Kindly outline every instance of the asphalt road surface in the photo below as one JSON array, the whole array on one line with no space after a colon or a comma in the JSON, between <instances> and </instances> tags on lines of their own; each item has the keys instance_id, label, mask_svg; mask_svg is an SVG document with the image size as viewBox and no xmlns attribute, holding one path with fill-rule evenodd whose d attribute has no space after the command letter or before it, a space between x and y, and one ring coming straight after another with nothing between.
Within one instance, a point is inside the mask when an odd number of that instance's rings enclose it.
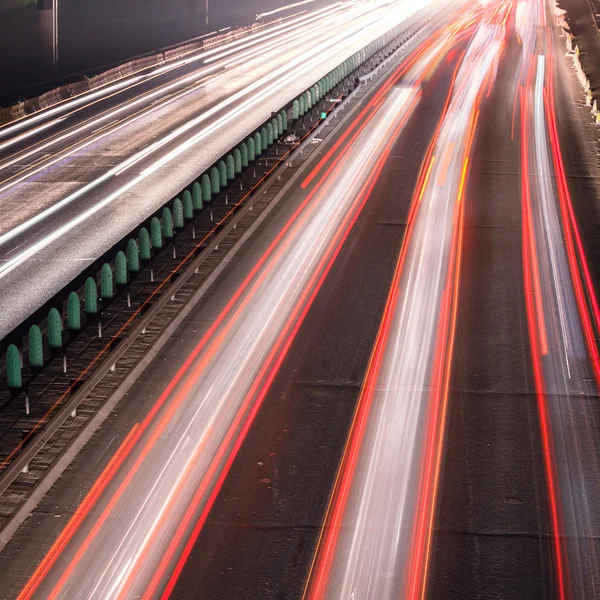
<instances>
[{"instance_id":1,"label":"asphalt road surface","mask_svg":"<svg viewBox=\"0 0 600 600\"><path fill-rule=\"evenodd\" d=\"M306 172L304 181L270 214L141 379L0 556L8 596L35 597L153 597L164 591L176 598L482 598L594 598L599 582L598 395L600 364L596 342L600 314L595 297L598 203L585 128L559 40L542 3L464 5L427 40L321 151L322 161ZM95 492L81 500L96 480Z\"/></svg>"}]
</instances>

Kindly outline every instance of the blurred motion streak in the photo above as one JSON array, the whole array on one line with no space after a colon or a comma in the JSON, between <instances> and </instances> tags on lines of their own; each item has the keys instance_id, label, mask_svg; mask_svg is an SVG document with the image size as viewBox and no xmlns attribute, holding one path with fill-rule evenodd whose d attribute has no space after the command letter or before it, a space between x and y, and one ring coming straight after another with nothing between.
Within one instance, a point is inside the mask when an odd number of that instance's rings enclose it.
<instances>
[{"instance_id":1,"label":"blurred motion streak","mask_svg":"<svg viewBox=\"0 0 600 600\"><path fill-rule=\"evenodd\" d=\"M464 186L468 171L469 155L477 123L479 105L489 85L493 83L505 35L505 21L511 3L499 2L479 7L479 24L461 60L450 91L452 96L433 139L413 199L406 235L337 479L305 593L306 600L375 598L382 600L402 598L416 599L425 596L427 564L441 455L459 283Z\"/></svg>"},{"instance_id":2,"label":"blurred motion streak","mask_svg":"<svg viewBox=\"0 0 600 600\"><path fill-rule=\"evenodd\" d=\"M397 136L419 99L418 90L403 88L392 91L386 101L364 121L348 145L306 197L227 304L145 420L130 437L116 464L109 465L111 472L102 476L103 483L82 505L23 590L19 598L111 598L168 595L268 388L295 334L362 207Z\"/></svg>"},{"instance_id":3,"label":"blurred motion streak","mask_svg":"<svg viewBox=\"0 0 600 600\"><path fill-rule=\"evenodd\" d=\"M271 39L271 34L265 33L260 42L247 50L241 41L235 64L220 64L217 72L207 72L208 60L230 60L231 49L216 49L217 54L205 60L200 70L122 105L48 140L44 140L7 158L0 168L6 175L0 190L0 209L5 208L8 217L0 222L0 281L24 267L34 257L54 244L59 244L93 217L107 211L150 180L160 184L161 170L181 159L218 136L244 136L244 123L258 106L291 88L299 80L323 69L323 64L339 56L343 60L431 4L431 0L373 0L339 5L327 10L321 18L303 17L298 28L293 21ZM72 165L89 156L98 156L103 149L111 155L115 146L129 148L126 156L88 167L84 178L73 181ZM32 186L37 187L39 178L50 174L54 181L70 182L68 186L45 186L37 201L16 212L8 209ZM205 106L206 93L216 93L217 99ZM88 133L88 129L106 121L106 126ZM190 111L187 119L181 119L183 105ZM48 158L43 152L58 145ZM238 82L245 78L248 84L240 87ZM132 104L136 106L136 112L129 113ZM144 209L144 203L140 203L136 210Z\"/></svg>"},{"instance_id":4,"label":"blurred motion streak","mask_svg":"<svg viewBox=\"0 0 600 600\"><path fill-rule=\"evenodd\" d=\"M597 598L600 587L600 553L596 541L600 528L600 510L596 499L600 497L600 461L590 440L594 439L592 405L597 403L600 380L600 361L596 342L600 320L597 300L570 198L559 140L555 109L553 42L551 32L547 26L544 3L537 2L521 3L522 21L523 68L521 74L521 150L524 277L528 323L546 474L555 556L555 579L558 598Z\"/></svg>"}]
</instances>

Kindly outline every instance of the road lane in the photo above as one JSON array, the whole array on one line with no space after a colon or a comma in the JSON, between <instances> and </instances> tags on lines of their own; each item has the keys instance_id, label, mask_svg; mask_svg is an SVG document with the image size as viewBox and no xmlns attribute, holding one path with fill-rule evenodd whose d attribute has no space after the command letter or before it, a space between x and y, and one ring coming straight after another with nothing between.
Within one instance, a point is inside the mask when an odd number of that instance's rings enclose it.
<instances>
[{"instance_id":1,"label":"road lane","mask_svg":"<svg viewBox=\"0 0 600 600\"><path fill-rule=\"evenodd\" d=\"M500 2L478 12L473 36L460 63L448 107L423 166L422 178L416 189L408 229L368 369L305 594L306 599L366 597L389 598L420 598L424 592L430 541L430 523L434 513L447 393L446 380L452 357L454 312L457 300L461 249L463 193L472 141L478 117L478 107L489 86L493 86L496 66L504 41L504 23L509 6Z\"/></svg>"},{"instance_id":2,"label":"road lane","mask_svg":"<svg viewBox=\"0 0 600 600\"><path fill-rule=\"evenodd\" d=\"M570 77L554 44L548 9L541 3L518 3L517 16L520 46L513 38L509 70L519 74L519 86L513 107L516 114L515 142L520 148L518 168L511 174L512 186L507 184L509 213L518 223L517 208L521 208L520 231L522 238L520 257L503 239L504 254L515 273L521 267L524 282L511 284L495 270L488 274L476 268L471 296L467 295L464 312L481 292L503 297L511 291L504 303L520 316L509 323L499 306L482 310L500 327L493 339L504 343L492 349L479 336L486 325L478 319L463 317L464 367L454 375L459 403L453 414L432 582L431 598L445 590L476 595L497 595L569 598L596 598L600 579L597 541L600 524L597 507L599 462L597 456L598 392L597 301L569 190L572 184L578 189L581 147L587 136L581 134L580 124L562 132L562 144L557 133L556 112L558 104L564 123L575 109L567 91ZM497 388L504 385L505 364L512 365L511 378L529 399L518 408L510 401L494 407L494 415L486 402L482 408L465 399L463 389L480 389L480 383L473 385L472 365L480 365L476 373ZM479 234L479 249L491 248L498 240L493 230ZM598 222L586 200L584 228L588 232ZM573 180L567 180L562 150L572 161ZM497 225L505 218L489 206L484 212ZM495 147L507 147L506 126ZM495 112L509 118L498 98ZM466 477L462 475L465 460L470 465ZM536 403L535 421L532 417L532 399ZM510 419L511 431L502 427ZM474 357L487 356L483 364Z\"/></svg>"},{"instance_id":3,"label":"road lane","mask_svg":"<svg viewBox=\"0 0 600 600\"><path fill-rule=\"evenodd\" d=\"M450 392L445 456L431 560L429 598L553 598L552 565L546 487L534 382L531 369L521 258L520 133L518 122L511 137L515 94L514 75L518 73L522 53L510 21L505 51L498 72L497 83L482 108L465 199L463 263L456 331L454 367Z\"/></svg>"},{"instance_id":4,"label":"road lane","mask_svg":"<svg viewBox=\"0 0 600 600\"><path fill-rule=\"evenodd\" d=\"M4 232L0 247L0 303L11 308L0 317L0 335L4 335L130 231L188 184L203 169L241 140L291 97L313 84L315 80L394 25L405 20L418 9L414 4L405 1L384 8L376 4L356 4L330 21L319 22L317 37L304 38L300 47L279 53L269 62L262 61L260 73L250 71L244 64L233 65L221 75L221 81L184 96L181 102L159 108L146 119L141 119L35 175L7 190L2 205L13 228ZM24 286L31 290L26 302L21 301L19 292ZM121 149L131 152L137 148L139 163ZM29 215L29 221L20 222L22 214ZM153 138L162 126L163 137ZM45 267L44 278L39 277L40 269ZM23 204L30 207L29 211L20 209ZM332 27L337 33L329 36Z\"/></svg>"}]
</instances>

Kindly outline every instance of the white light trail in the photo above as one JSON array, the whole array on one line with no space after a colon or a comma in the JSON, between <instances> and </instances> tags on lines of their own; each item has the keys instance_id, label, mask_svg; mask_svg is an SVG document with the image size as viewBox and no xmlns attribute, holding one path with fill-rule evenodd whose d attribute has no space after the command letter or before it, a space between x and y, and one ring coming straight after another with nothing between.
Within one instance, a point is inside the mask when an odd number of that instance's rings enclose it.
<instances>
[{"instance_id":1,"label":"white light trail","mask_svg":"<svg viewBox=\"0 0 600 600\"><path fill-rule=\"evenodd\" d=\"M230 106L231 110L212 124L180 143L178 147L159 158L115 192L100 200L80 214L5 262L0 267L0 280L24 262L97 213L150 175L199 143L212 133L224 127L269 97L273 93L292 83L300 75L316 68L321 64L323 55L334 49L349 54L365 45L366 41L374 39L397 24L403 21L427 4L429 0L422 0L422 4L401 2L395 5L395 10L389 9L369 14L351 22L349 30L330 37L278 68L189 121L108 171L100 177L74 192L32 218L0 236L0 247L107 181L114 176L123 172L141 160L155 153Z\"/></svg>"},{"instance_id":2,"label":"white light trail","mask_svg":"<svg viewBox=\"0 0 600 600\"><path fill-rule=\"evenodd\" d=\"M413 536L417 520L419 496L426 443L425 436L432 401L435 357L438 348L445 294L452 294L453 281L449 278L456 268L456 242L460 227L459 212L466 165L478 99L494 72L504 37L503 27L482 24L470 44L456 79L453 96L439 131L410 236L405 240L406 254L391 292L389 308L379 334L361 397L360 424L351 434L348 447L348 462L344 462L332 500L331 515L342 515L337 522L326 521L306 598L395 600L408 597L410 560L416 545Z\"/></svg>"}]
</instances>

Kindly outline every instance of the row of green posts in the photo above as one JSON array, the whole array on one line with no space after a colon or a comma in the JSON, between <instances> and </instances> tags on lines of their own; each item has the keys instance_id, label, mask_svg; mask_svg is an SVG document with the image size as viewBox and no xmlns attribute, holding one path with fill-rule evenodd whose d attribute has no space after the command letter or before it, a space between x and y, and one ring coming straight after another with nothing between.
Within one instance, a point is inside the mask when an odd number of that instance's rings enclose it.
<instances>
[{"instance_id":1,"label":"row of green posts","mask_svg":"<svg viewBox=\"0 0 600 600\"><path fill-rule=\"evenodd\" d=\"M367 46L354 54L339 65L322 78L308 90L304 92L293 101L292 108L292 117L294 121L305 116L309 112L317 105L319 101L368 61L378 52L384 49L398 34L396 33L399 28L394 28L393 33L391 32L372 42Z\"/></svg>"},{"instance_id":2,"label":"row of green posts","mask_svg":"<svg viewBox=\"0 0 600 600\"><path fill-rule=\"evenodd\" d=\"M160 214L152 217L148 227L142 226L139 230L137 239L129 238L124 251L119 249L114 260L114 271L109 263L102 264L99 275L99 285L96 277L88 277L84 284L83 307L79 293L72 290L67 299L67 329L73 335L82 329L82 311L88 319L99 317L103 306L113 298L117 289L125 289L131 278L136 276L143 264L151 261L153 253L163 248L166 242L172 241L177 231L183 229L186 222L190 221L240 174L278 140L288 128L287 112L283 109L267 123L206 172L168 206L164 207ZM64 325L61 311L54 307L49 310L47 321L46 342L51 353L56 354L64 349ZM23 360L17 345L12 344L7 348L6 359L8 387L15 392L23 388L22 366ZM28 363L34 372L42 368L45 364L42 328L35 323L30 328L28 335Z\"/></svg>"},{"instance_id":3,"label":"row of green posts","mask_svg":"<svg viewBox=\"0 0 600 600\"><path fill-rule=\"evenodd\" d=\"M99 286L96 277L88 277L84 284L83 297L83 311L88 319L99 317L102 305L110 301L118 289L126 288L130 279L139 273L142 265L151 261L153 252L163 248L165 241L171 241L177 232L220 193L238 175L259 157L288 130L287 111L283 109L267 123L205 173L169 205L164 207L161 213L151 218L149 228L142 226L139 230L137 239L129 238L125 249L117 252L114 262L114 270L108 262L102 265L99 275ZM332 90L379 51L384 49L390 41L399 35L396 28L353 55L331 71L292 102L292 118L294 122L306 115ZM47 321L47 346L53 354L64 350L63 319L60 310L54 307L49 310ZM14 343L7 348L6 358L8 387L15 392L23 388L22 370L23 360L19 349ZM28 335L28 364L34 371L43 367L45 362L42 328L35 324L30 327ZM75 335L82 327L82 304L79 294L73 290L67 298L67 330Z\"/></svg>"}]
</instances>

